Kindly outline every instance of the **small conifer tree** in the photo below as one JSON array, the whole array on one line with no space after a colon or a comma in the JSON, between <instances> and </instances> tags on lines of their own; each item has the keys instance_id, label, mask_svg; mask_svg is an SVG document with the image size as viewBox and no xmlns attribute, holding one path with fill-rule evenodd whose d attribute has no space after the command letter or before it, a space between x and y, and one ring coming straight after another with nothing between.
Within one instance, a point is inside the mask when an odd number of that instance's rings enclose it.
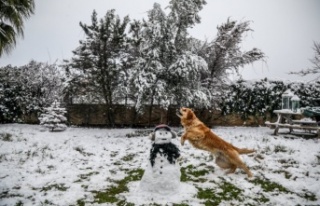
<instances>
[{"instance_id":1,"label":"small conifer tree","mask_svg":"<svg viewBox=\"0 0 320 206\"><path fill-rule=\"evenodd\" d=\"M40 117L40 125L42 125L45 127L49 128L50 131L62 131L66 129L67 127L66 125L67 119L65 116L66 112L65 108L61 108L60 105L60 104L56 99L51 106L46 108L44 108L44 112Z\"/></svg>"}]
</instances>

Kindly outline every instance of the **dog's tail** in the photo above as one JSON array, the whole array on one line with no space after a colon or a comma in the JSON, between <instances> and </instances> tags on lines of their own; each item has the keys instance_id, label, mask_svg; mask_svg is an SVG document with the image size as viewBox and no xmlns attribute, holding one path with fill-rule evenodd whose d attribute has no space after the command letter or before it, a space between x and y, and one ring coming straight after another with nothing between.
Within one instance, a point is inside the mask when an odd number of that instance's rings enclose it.
<instances>
[{"instance_id":1,"label":"dog's tail","mask_svg":"<svg viewBox=\"0 0 320 206\"><path fill-rule=\"evenodd\" d=\"M256 150L244 148L235 148L239 154L248 154L256 152Z\"/></svg>"}]
</instances>

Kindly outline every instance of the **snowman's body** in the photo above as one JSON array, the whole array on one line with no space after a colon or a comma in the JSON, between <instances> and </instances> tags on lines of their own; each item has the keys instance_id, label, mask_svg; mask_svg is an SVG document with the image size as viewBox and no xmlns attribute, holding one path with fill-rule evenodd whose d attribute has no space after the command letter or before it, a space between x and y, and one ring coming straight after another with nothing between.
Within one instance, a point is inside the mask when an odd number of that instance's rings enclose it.
<instances>
[{"instance_id":1,"label":"snowman's body","mask_svg":"<svg viewBox=\"0 0 320 206\"><path fill-rule=\"evenodd\" d=\"M140 189L144 191L153 192L166 195L169 194L173 194L179 191L180 187L180 178L181 174L179 165L177 159L180 155L179 150L175 144L171 143L171 139L173 138L173 133L167 128L161 128L154 131L154 142L150 151L149 162L144 174L140 183Z\"/></svg>"}]
</instances>

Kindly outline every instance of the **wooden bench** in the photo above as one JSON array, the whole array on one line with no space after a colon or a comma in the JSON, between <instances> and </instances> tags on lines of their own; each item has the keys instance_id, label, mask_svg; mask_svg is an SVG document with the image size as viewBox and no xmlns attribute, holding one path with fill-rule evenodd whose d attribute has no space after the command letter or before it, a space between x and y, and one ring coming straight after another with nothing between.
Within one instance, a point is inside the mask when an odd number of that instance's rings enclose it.
<instances>
[{"instance_id":1,"label":"wooden bench","mask_svg":"<svg viewBox=\"0 0 320 206\"><path fill-rule=\"evenodd\" d=\"M290 124L276 123L278 122L273 123L269 122L270 121L265 122L265 125L271 128L275 128L274 135L278 135L278 132L279 128L289 128L291 133L292 129L294 129L309 130L307 131L316 130L317 132L318 138L320 138L320 126L317 126L317 123L314 121L310 121L307 123L304 121L297 121L293 120L293 123L295 124Z\"/></svg>"}]
</instances>

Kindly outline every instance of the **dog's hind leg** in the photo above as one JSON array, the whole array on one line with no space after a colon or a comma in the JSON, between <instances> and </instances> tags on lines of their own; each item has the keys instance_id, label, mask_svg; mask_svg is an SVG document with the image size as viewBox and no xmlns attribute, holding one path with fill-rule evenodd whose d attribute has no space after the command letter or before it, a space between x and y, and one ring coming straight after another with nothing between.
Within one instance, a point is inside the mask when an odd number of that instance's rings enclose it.
<instances>
[{"instance_id":1,"label":"dog's hind leg","mask_svg":"<svg viewBox=\"0 0 320 206\"><path fill-rule=\"evenodd\" d=\"M227 150L226 149L225 154L228 156L229 160L231 163L236 165L236 167L238 167L244 170L248 176L248 177L252 177L253 175L249 169L240 158L238 152L234 150ZM229 170L232 171L232 169Z\"/></svg>"},{"instance_id":2,"label":"dog's hind leg","mask_svg":"<svg viewBox=\"0 0 320 206\"><path fill-rule=\"evenodd\" d=\"M228 158L224 156L224 154L220 152L216 152L215 157L216 155L215 162L220 168L225 169L229 169L233 167L234 166L236 166L230 162Z\"/></svg>"},{"instance_id":3,"label":"dog's hind leg","mask_svg":"<svg viewBox=\"0 0 320 206\"><path fill-rule=\"evenodd\" d=\"M235 172L237 168L237 166L233 164L226 173L226 174L230 174L235 173Z\"/></svg>"}]
</instances>

